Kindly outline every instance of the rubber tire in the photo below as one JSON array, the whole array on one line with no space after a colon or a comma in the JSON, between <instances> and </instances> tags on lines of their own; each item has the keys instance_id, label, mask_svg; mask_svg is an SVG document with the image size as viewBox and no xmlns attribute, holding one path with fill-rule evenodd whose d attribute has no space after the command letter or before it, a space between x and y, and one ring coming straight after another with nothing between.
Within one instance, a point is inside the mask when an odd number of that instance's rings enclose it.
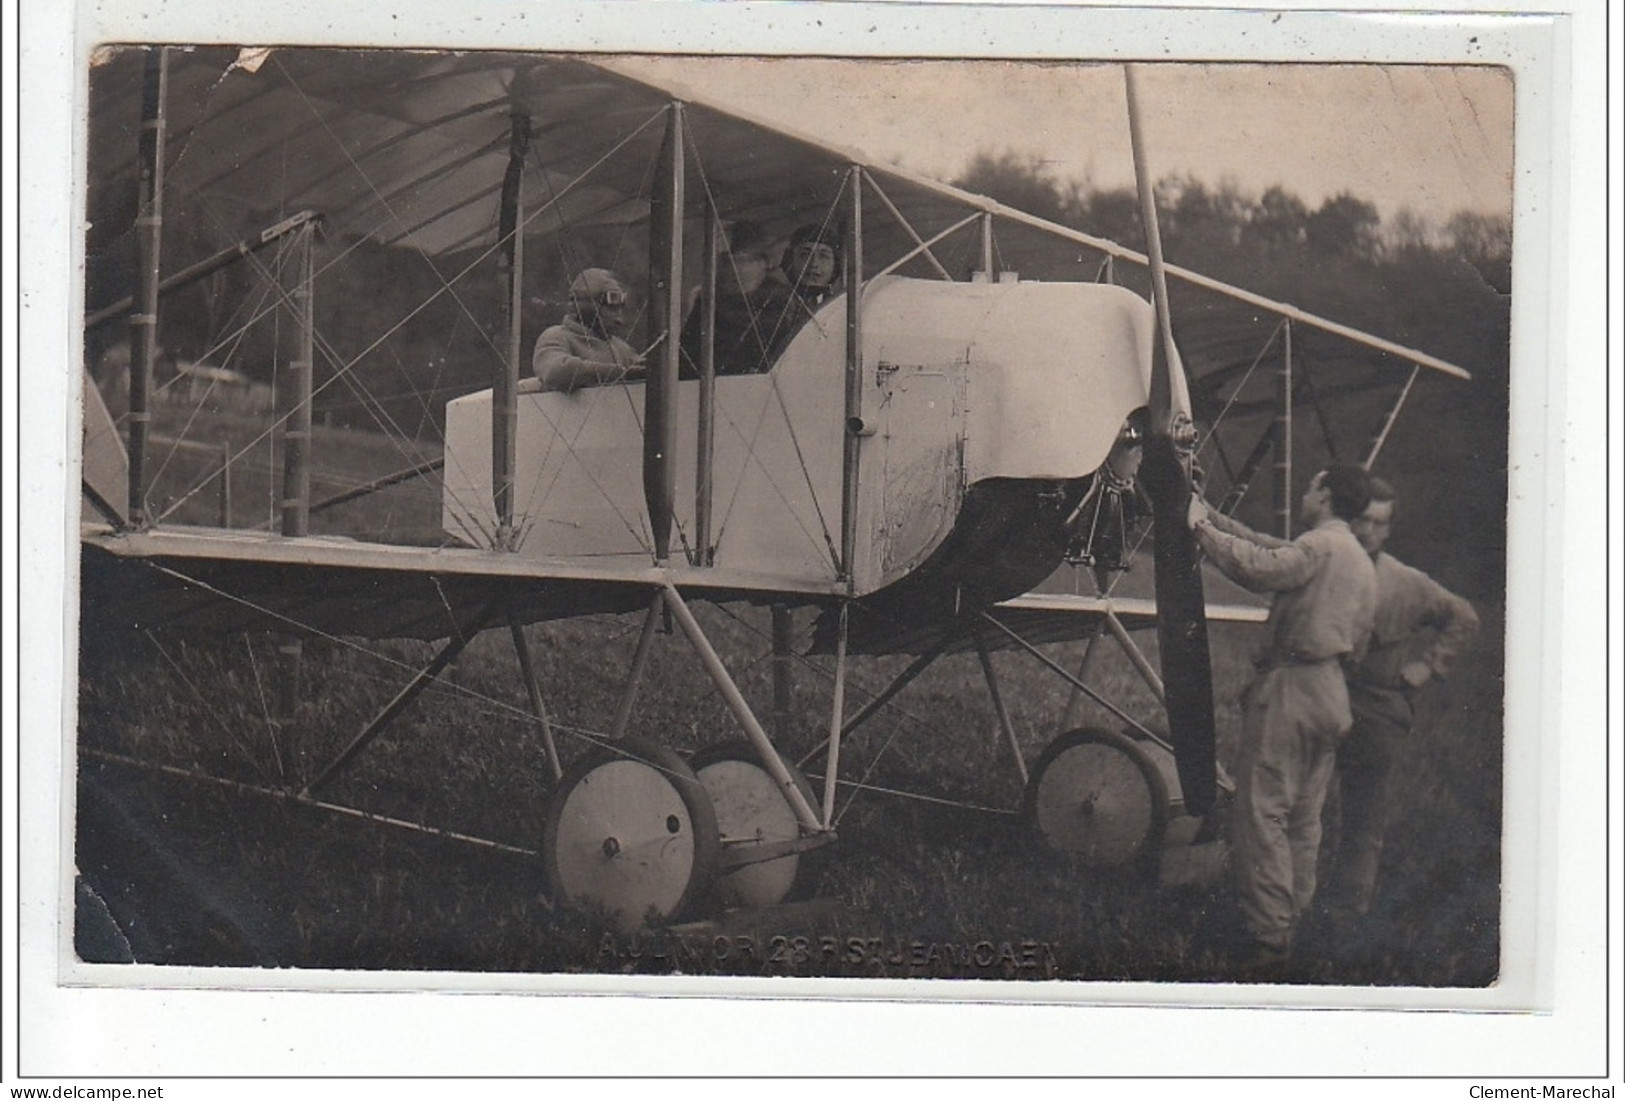
<instances>
[{"instance_id":1,"label":"rubber tire","mask_svg":"<svg viewBox=\"0 0 1625 1101\"><path fill-rule=\"evenodd\" d=\"M599 908L622 932L632 932L650 923L671 922L690 913L712 888L720 855L720 841L712 802L690 766L668 748L634 738L627 738L590 752L568 768L549 799L542 849L549 889L556 902Z\"/></svg>"},{"instance_id":2,"label":"rubber tire","mask_svg":"<svg viewBox=\"0 0 1625 1101\"><path fill-rule=\"evenodd\" d=\"M790 840L801 836L800 823L785 796L749 742L729 741L704 748L692 759L694 770L711 797L724 849L730 836L776 841ZM720 873L716 881L717 897L724 906L754 908L773 906L792 897L807 877L807 854L797 853ZM784 762L800 793L816 811L820 802L807 778L791 762Z\"/></svg>"},{"instance_id":3,"label":"rubber tire","mask_svg":"<svg viewBox=\"0 0 1625 1101\"><path fill-rule=\"evenodd\" d=\"M1030 828L1049 850L1078 860L1092 870L1107 872L1150 867L1160 851L1170 812L1167 787L1159 769L1147 753L1128 736L1097 728L1079 728L1058 736L1045 750L1032 769L1024 798L1023 815Z\"/></svg>"}]
</instances>

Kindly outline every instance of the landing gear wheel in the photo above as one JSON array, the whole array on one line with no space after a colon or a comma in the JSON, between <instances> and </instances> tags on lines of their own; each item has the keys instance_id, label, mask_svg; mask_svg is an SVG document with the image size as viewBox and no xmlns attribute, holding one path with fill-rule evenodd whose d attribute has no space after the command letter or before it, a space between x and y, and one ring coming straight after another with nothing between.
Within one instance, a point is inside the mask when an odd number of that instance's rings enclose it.
<instances>
[{"instance_id":1,"label":"landing gear wheel","mask_svg":"<svg viewBox=\"0 0 1625 1101\"><path fill-rule=\"evenodd\" d=\"M773 844L794 841L801 836L801 826L783 790L748 742L730 742L709 747L695 756L693 763L697 776L712 800L725 855L731 847L739 853L754 843ZM804 854L793 853L735 867L722 873L717 881L718 897L728 907L768 907L790 898L805 867ZM785 762L792 779L810 806L817 807L819 801L805 777L793 764Z\"/></svg>"},{"instance_id":2,"label":"landing gear wheel","mask_svg":"<svg viewBox=\"0 0 1625 1101\"><path fill-rule=\"evenodd\" d=\"M686 913L711 887L721 848L712 802L692 769L670 749L636 739L626 738L586 755L565 772L550 800L543 837L543 854L549 886L555 900L600 907L622 931L632 932L650 921L667 921Z\"/></svg>"},{"instance_id":3,"label":"landing gear wheel","mask_svg":"<svg viewBox=\"0 0 1625 1101\"><path fill-rule=\"evenodd\" d=\"M1147 865L1159 849L1168 820L1169 806L1166 784L1151 757L1130 738L1107 730L1083 728L1060 735L1044 751L1032 772L1024 800L1024 816L1046 846L1058 853L1075 857L1097 871L1112 871Z\"/></svg>"}]
</instances>

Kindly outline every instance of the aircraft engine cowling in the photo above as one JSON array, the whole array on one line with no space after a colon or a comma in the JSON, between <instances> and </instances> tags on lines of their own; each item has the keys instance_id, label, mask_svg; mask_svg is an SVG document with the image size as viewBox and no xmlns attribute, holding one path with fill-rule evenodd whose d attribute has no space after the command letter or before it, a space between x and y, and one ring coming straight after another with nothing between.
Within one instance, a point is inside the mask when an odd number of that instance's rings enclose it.
<instances>
[{"instance_id":1,"label":"aircraft engine cowling","mask_svg":"<svg viewBox=\"0 0 1625 1101\"><path fill-rule=\"evenodd\" d=\"M1107 285L1054 283L948 284L901 280L876 286L865 305L866 374L864 419L879 441L866 443L863 472L870 503L870 568L858 572L876 608L894 607L910 616L947 614L1025 593L1070 557L1111 566L1108 536L1121 537L1121 529L1078 532L1079 508L1122 486L1109 461L1148 396L1153 318L1149 304L1125 289ZM897 492L898 472L912 469L908 452L928 453L910 438L933 430L926 406L911 390L930 386L932 372L945 378L962 376L962 407L956 409L960 491L952 518L935 539L899 549L897 536L923 506L905 491Z\"/></svg>"}]
</instances>

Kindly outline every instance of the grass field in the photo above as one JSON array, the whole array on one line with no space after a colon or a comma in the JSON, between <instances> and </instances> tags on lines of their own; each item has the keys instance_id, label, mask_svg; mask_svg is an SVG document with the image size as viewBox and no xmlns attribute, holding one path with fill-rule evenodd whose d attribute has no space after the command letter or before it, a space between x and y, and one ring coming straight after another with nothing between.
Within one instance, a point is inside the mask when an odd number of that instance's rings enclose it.
<instances>
[{"instance_id":1,"label":"grass field","mask_svg":"<svg viewBox=\"0 0 1625 1101\"><path fill-rule=\"evenodd\" d=\"M706 913L709 924L619 936L595 915L554 905L546 896L538 849L548 794L548 771L506 632L488 632L322 796L333 803L506 846L495 847L277 797L306 783L431 655L432 646L323 638L306 642L298 711L279 715L276 640L267 634L204 638L102 636L86 632L79 671L80 867L120 886L103 893L140 959L175 964L511 972L611 972L1220 981L1240 977L1224 948L1229 903L1223 882L1173 888L1145 875L1098 876L1038 848L1014 813L1022 793L973 654L944 658L846 746L842 776L969 804L956 807L843 789L838 843L810 858L804 903L762 915ZM1483 609L1486 627L1452 679L1433 690L1404 767L1376 911L1359 935L1334 944L1312 936L1289 978L1300 982L1482 987L1496 980L1499 956L1502 688L1499 610ZM605 615L526 628L566 757L609 728L641 617ZM738 733L681 635L661 636L630 730L687 753ZM1027 762L1061 731L1071 689L1024 654L993 656ZM771 710L766 609L699 606L702 621L759 715ZM1213 644L1222 754L1229 753L1253 641L1249 629L1217 624ZM813 747L828 725L828 658L808 658L798 667L792 720L780 743L790 757ZM333 522L335 530L432 529L434 494L423 484ZM1112 647L1091 680L1148 725L1161 726L1158 705ZM856 661L847 713L880 688L907 659ZM362 481L400 456L358 458L341 476ZM1072 724L1122 725L1087 700L1073 712ZM1080 645L1048 648L1065 664L1077 663Z\"/></svg>"}]
</instances>

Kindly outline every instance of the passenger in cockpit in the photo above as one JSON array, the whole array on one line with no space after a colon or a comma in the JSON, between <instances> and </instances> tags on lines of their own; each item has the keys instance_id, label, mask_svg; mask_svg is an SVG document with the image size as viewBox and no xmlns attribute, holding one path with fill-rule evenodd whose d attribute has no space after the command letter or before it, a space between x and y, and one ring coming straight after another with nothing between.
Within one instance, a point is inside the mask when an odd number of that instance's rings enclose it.
<instances>
[{"instance_id":1,"label":"passenger in cockpit","mask_svg":"<svg viewBox=\"0 0 1625 1101\"><path fill-rule=\"evenodd\" d=\"M816 310L837 292L842 260L841 230L837 225L808 223L794 231L780 261L779 268L768 277L758 304L758 324L767 335L766 344L771 362Z\"/></svg>"},{"instance_id":2,"label":"passenger in cockpit","mask_svg":"<svg viewBox=\"0 0 1625 1101\"><path fill-rule=\"evenodd\" d=\"M739 221L729 229L727 246L719 258L713 343L715 370L718 375L753 373L767 368L771 362L766 355L770 325L760 309L768 271L768 239L754 222ZM685 323L682 338L684 354L680 377L690 379L699 377L701 358L701 321L704 302L697 299Z\"/></svg>"},{"instance_id":3,"label":"passenger in cockpit","mask_svg":"<svg viewBox=\"0 0 1625 1101\"><path fill-rule=\"evenodd\" d=\"M571 392L586 387L644 378L646 361L619 335L625 326L627 294L615 274L603 268L588 268L577 275L569 287L571 305L561 323L546 329L536 343L533 356L534 390Z\"/></svg>"},{"instance_id":4,"label":"passenger in cockpit","mask_svg":"<svg viewBox=\"0 0 1625 1101\"><path fill-rule=\"evenodd\" d=\"M716 375L763 373L771 369L781 352L817 308L837 292L842 252L839 227L805 224L792 233L776 269L768 272L767 242L753 223L739 222L731 229L729 249L719 269L714 345ZM699 376L701 303L697 303L684 327L683 344L686 352L681 377L695 378Z\"/></svg>"}]
</instances>

